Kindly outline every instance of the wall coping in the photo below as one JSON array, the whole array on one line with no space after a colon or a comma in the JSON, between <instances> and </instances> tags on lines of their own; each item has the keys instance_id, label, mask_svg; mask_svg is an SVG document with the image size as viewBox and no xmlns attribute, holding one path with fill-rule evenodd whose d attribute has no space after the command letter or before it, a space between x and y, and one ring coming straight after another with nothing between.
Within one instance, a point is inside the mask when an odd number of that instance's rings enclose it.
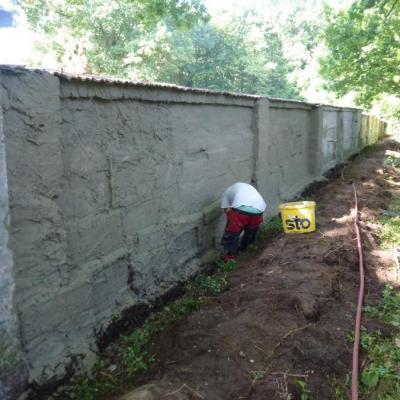
<instances>
[{"instance_id":1,"label":"wall coping","mask_svg":"<svg viewBox=\"0 0 400 400\"><path fill-rule=\"evenodd\" d=\"M168 83L133 80L86 74L77 74L41 68L32 68L22 65L16 65L0 64L0 72L15 74L22 74L28 72L33 72L52 75L59 78L64 85L61 89L61 98L97 98L103 100L116 100L120 99L149 101L154 102L181 103L206 104L215 104L254 107L256 101L263 99L268 99L272 108L304 109L309 110L320 106L325 110L362 110L358 108L344 107L314 103L298 100L248 94L226 91L221 91L199 88L186 87ZM154 96L154 89L160 90L160 95Z\"/></svg>"},{"instance_id":2,"label":"wall coping","mask_svg":"<svg viewBox=\"0 0 400 400\"><path fill-rule=\"evenodd\" d=\"M261 98L262 96L225 91L221 91L199 88L195 88L160 82L134 80L87 74L82 74L68 73L55 70L36 68L31 68L21 65L14 65L0 64L0 71L15 73L31 72L46 73L53 75L67 81L72 81L100 83L108 85L128 86L132 87L156 89L163 89L172 90L180 92L205 94L216 95L220 95L230 97L237 97L251 99L255 100Z\"/></svg>"}]
</instances>

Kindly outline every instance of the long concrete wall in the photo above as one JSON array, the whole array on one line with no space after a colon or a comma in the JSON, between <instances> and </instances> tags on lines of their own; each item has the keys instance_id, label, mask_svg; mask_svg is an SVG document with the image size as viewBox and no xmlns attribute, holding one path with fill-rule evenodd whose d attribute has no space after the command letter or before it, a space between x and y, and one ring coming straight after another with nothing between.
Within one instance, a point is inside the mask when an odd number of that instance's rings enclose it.
<instances>
[{"instance_id":1,"label":"long concrete wall","mask_svg":"<svg viewBox=\"0 0 400 400\"><path fill-rule=\"evenodd\" d=\"M108 327L127 314L133 320L135 307L149 303L191 276L209 259L218 243L223 225L218 199L225 188L236 181L253 182L267 200L270 214L276 213L279 202L292 198L313 181L321 179L325 172L369 144L379 140L386 130L383 123L354 109L345 109L291 101L179 88L171 85L141 84L75 77L3 66L1 73L3 128L7 163L3 162L8 182L8 196L1 202L0 217L7 214L7 200L11 207L10 243L0 229L0 249L12 248L13 256L4 267L6 291L2 291L0 301L16 306L0 309L0 322L15 330L15 308L18 319L22 359L28 360L29 386L39 389L54 386L73 373L79 365L90 366L94 361L99 344L107 339ZM7 189L2 183L3 197Z\"/></svg>"}]
</instances>

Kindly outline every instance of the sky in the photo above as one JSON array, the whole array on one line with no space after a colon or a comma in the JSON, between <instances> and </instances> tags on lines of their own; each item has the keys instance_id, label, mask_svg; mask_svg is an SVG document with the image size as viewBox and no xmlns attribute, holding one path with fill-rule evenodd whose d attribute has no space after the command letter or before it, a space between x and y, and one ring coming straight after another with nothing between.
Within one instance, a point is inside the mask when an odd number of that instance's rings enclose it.
<instances>
[{"instance_id":1,"label":"sky","mask_svg":"<svg viewBox=\"0 0 400 400\"><path fill-rule=\"evenodd\" d=\"M0 64L26 64L33 54L35 35L31 32L29 30L23 20L19 17L10 13L15 9L12 0L0 0ZM12 15L14 26L10 26L9 22Z\"/></svg>"},{"instance_id":2,"label":"sky","mask_svg":"<svg viewBox=\"0 0 400 400\"><path fill-rule=\"evenodd\" d=\"M3 27L11 27L13 22L13 18L12 13L4 10L0 9L0 26Z\"/></svg>"}]
</instances>

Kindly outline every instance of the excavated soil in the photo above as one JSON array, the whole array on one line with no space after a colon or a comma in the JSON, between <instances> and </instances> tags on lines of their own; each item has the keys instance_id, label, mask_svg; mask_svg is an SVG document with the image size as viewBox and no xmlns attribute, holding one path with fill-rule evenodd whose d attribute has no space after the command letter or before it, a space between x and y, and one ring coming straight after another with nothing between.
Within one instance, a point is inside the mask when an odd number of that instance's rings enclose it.
<instances>
[{"instance_id":1,"label":"excavated soil","mask_svg":"<svg viewBox=\"0 0 400 400\"><path fill-rule=\"evenodd\" d=\"M230 275L230 288L199 311L188 316L162 334L151 347L158 361L142 379L142 386L122 398L126 400L182 399L249 399L253 400L300 399L300 389L295 379L305 379L311 392L310 398L321 400L334 398L330 383L331 376L343 377L350 372L352 348L346 337L352 331L359 284L358 259L353 222L353 182L357 188L366 267L366 304L377 304L383 284L394 277L392 255L378 249L378 227L374 222L380 208L385 208L397 186L388 184L384 176L393 172L381 166L387 149L398 150L398 143L387 141L348 163L337 178L307 197L317 202L317 232L304 235L279 235L263 244L264 248L257 254L246 254L238 261L238 269ZM378 322L364 319L363 323L369 329L375 329Z\"/></svg>"}]
</instances>

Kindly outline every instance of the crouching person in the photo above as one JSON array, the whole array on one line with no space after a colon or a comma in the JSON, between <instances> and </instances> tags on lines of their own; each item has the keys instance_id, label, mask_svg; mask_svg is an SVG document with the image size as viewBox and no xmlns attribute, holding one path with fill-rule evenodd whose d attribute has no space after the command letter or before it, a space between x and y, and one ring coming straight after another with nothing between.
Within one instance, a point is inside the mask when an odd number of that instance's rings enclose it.
<instances>
[{"instance_id":1,"label":"crouching person","mask_svg":"<svg viewBox=\"0 0 400 400\"><path fill-rule=\"evenodd\" d=\"M222 196L221 208L224 210L227 220L222 240L222 244L224 249L224 261L233 260L239 251L245 251L247 247L255 241L259 226L263 221L263 213L266 208L266 204L263 198L253 186L245 183L238 182L227 188ZM243 231L244 233L240 242L240 236Z\"/></svg>"}]
</instances>

